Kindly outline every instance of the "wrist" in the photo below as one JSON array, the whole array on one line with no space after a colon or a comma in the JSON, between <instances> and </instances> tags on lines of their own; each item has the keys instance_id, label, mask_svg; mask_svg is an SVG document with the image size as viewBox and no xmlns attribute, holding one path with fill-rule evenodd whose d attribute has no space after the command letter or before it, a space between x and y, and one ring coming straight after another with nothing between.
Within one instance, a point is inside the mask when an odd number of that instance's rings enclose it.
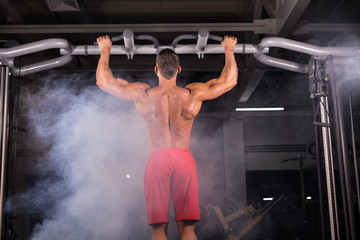
<instances>
[{"instance_id":1,"label":"wrist","mask_svg":"<svg viewBox=\"0 0 360 240\"><path fill-rule=\"evenodd\" d=\"M234 54L234 49L226 49L225 51L224 49L225 54Z\"/></svg>"},{"instance_id":2,"label":"wrist","mask_svg":"<svg viewBox=\"0 0 360 240\"><path fill-rule=\"evenodd\" d=\"M101 54L110 54L110 52L111 48L102 48L101 50Z\"/></svg>"}]
</instances>

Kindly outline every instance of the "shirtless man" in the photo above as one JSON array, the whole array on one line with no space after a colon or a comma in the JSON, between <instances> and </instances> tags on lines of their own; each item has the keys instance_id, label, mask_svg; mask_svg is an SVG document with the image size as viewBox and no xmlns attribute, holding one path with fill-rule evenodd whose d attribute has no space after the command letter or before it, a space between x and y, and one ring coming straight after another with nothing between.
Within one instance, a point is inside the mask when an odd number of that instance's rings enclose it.
<instances>
[{"instance_id":1,"label":"shirtless man","mask_svg":"<svg viewBox=\"0 0 360 240\"><path fill-rule=\"evenodd\" d=\"M190 140L190 135L194 119L199 112L203 101L217 98L234 87L238 77L237 66L234 55L234 49L238 40L233 37L226 36L221 44L225 53L225 65L220 76L205 83L192 83L183 88L176 86L177 75L181 70L178 56L170 49L162 50L156 58L155 72L159 79L159 85L153 88L147 84L138 82L130 83L125 80L114 77L109 67L110 50L112 45L109 36L101 36L97 40L101 53L96 72L97 84L100 88L118 98L134 102L137 112L145 121L147 128L151 152L146 167L144 177L144 190L149 224L152 228L152 240L160 240L167 239L166 235L168 219L168 209L171 195L174 203L177 227L182 240L197 240L194 229L194 222L200 220L200 215L198 197L198 182L195 162L189 150Z\"/></svg>"}]
</instances>

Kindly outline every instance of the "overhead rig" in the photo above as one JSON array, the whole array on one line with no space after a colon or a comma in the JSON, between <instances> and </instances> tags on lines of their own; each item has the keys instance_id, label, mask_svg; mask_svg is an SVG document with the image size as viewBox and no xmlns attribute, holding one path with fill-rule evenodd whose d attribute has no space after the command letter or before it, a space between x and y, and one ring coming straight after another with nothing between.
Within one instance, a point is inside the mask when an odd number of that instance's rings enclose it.
<instances>
[{"instance_id":1,"label":"overhead rig","mask_svg":"<svg viewBox=\"0 0 360 240\"><path fill-rule=\"evenodd\" d=\"M0 64L10 67L10 73L16 76L22 76L59 67L65 65L71 61L75 55L100 55L100 50L96 44L90 45L80 45L76 46L67 40L58 38L51 38L21 45L9 48L0 48ZM171 44L165 45L160 45L158 40L154 37L149 35L135 35L131 29L125 29L122 34L111 38L113 42L124 41L122 45L113 44L110 55L127 55L128 59L133 59L134 55L147 55L156 54L165 48L171 48L178 54L197 54L199 59L203 59L205 54L224 54L222 46L217 43L208 44L209 39L213 41L221 42L223 38L209 33L208 29L200 29L197 34L186 34L176 37ZM302 64L283 59L273 57L268 55L269 49L273 47L286 49L302 53L308 54L317 58L323 58L329 56L351 56L360 55L360 49L349 47L321 47L284 38L276 37L269 37L261 40L260 44L256 45L252 44L238 43L234 50L235 54L253 54L256 59L263 64L291 71L302 73L309 73L312 68L312 61L307 64ZM59 49L61 56L52 59L23 66L14 66L14 58L42 51L49 49ZM153 44L141 45L136 45L134 41L151 41ZM195 44L179 44L184 40L196 40Z\"/></svg>"}]
</instances>

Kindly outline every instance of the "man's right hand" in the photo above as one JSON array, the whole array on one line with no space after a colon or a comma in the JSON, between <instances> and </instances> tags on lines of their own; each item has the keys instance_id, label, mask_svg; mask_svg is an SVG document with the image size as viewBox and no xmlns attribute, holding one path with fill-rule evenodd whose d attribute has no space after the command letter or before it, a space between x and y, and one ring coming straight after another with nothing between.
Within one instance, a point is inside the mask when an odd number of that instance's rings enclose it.
<instances>
[{"instance_id":1,"label":"man's right hand","mask_svg":"<svg viewBox=\"0 0 360 240\"><path fill-rule=\"evenodd\" d=\"M227 34L224 38L224 39L221 43L221 44L224 49L225 53L228 52L233 52L235 47L237 43L237 38L232 36L227 36Z\"/></svg>"},{"instance_id":2,"label":"man's right hand","mask_svg":"<svg viewBox=\"0 0 360 240\"><path fill-rule=\"evenodd\" d=\"M109 36L107 35L104 36L101 36L98 38L97 39L98 46L100 50L100 51L105 50L111 51L110 50L112 46L112 43Z\"/></svg>"}]
</instances>

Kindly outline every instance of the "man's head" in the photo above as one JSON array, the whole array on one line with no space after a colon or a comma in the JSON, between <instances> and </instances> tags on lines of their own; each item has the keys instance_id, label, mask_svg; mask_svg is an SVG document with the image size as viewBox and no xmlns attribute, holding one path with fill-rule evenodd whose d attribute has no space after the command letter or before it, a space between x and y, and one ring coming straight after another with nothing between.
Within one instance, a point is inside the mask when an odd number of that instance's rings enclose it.
<instances>
[{"instance_id":1,"label":"man's head","mask_svg":"<svg viewBox=\"0 0 360 240\"><path fill-rule=\"evenodd\" d=\"M170 79L174 77L179 71L179 58L178 56L173 50L169 49L164 49L157 55L156 60L156 66L158 70L163 77L167 79Z\"/></svg>"}]
</instances>

